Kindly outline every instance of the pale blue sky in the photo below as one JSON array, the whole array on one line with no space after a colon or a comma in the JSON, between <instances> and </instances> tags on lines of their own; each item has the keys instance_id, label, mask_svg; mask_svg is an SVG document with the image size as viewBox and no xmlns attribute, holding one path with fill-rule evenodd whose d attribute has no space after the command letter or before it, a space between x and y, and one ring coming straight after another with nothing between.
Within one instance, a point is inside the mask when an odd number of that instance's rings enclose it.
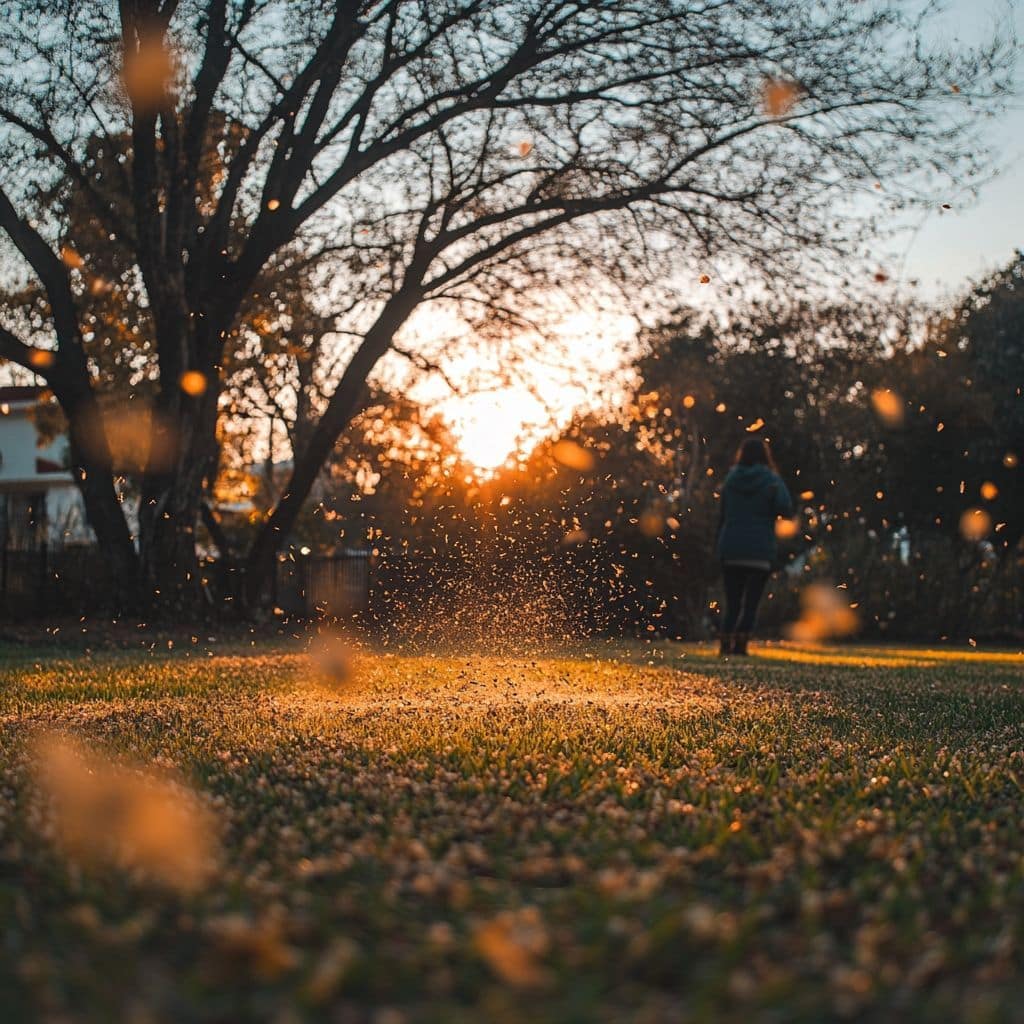
<instances>
[{"instance_id":1,"label":"pale blue sky","mask_svg":"<svg viewBox=\"0 0 1024 1024\"><path fill-rule=\"evenodd\" d=\"M963 208L946 211L936 211L918 220L920 227L905 243L905 263L901 276L904 280L919 279L922 291L931 298L960 292L967 280L975 280L1009 262L1016 248L1024 248L1024 96L1017 96L1008 112L994 120L986 133L992 143L998 163L1008 168L995 180L982 187L977 201ZM968 44L991 32L997 17L1005 17L1011 5L1005 0L949 0L942 24L951 37ZM1012 13L1018 36L1024 38L1024 0L1015 0ZM1018 80L1024 84L1024 68L1018 68Z\"/></svg>"}]
</instances>

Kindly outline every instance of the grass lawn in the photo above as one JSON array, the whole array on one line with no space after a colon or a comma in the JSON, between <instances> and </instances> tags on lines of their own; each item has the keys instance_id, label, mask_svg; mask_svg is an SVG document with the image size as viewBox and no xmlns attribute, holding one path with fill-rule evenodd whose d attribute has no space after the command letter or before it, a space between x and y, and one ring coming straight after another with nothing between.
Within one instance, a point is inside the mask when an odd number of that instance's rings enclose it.
<instances>
[{"instance_id":1,"label":"grass lawn","mask_svg":"<svg viewBox=\"0 0 1024 1024\"><path fill-rule=\"evenodd\" d=\"M760 648L753 659L721 663L705 648L661 644L522 656L361 654L348 680L329 686L301 652L286 648L76 655L8 648L0 663L0 1021L469 1022L940 1020L1024 1020L1024 660L1017 655L885 648ZM89 849L90 828L115 832L127 811L96 794L106 779L145 778L107 765L121 757L153 774L154 798L181 834L149 859L195 852L194 822L213 822L199 873L172 884L138 852L109 845L108 858ZM61 798L39 761L40 735L74 736L83 774Z\"/></svg>"}]
</instances>

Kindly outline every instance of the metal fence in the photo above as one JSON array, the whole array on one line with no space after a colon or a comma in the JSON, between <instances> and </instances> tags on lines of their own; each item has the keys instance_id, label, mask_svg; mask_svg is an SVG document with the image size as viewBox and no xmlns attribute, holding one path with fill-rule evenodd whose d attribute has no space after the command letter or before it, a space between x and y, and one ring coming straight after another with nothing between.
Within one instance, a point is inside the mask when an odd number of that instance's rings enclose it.
<instances>
[{"instance_id":1,"label":"metal fence","mask_svg":"<svg viewBox=\"0 0 1024 1024\"><path fill-rule=\"evenodd\" d=\"M350 549L330 556L287 556L279 561L275 582L274 603L288 614L310 616L347 617L365 610L368 601L370 574L370 552Z\"/></svg>"},{"instance_id":2,"label":"metal fence","mask_svg":"<svg viewBox=\"0 0 1024 1024\"><path fill-rule=\"evenodd\" d=\"M71 546L60 548L41 546L26 550L0 549L0 619L30 619L48 616L93 613L104 607L106 573L101 549L94 546ZM348 617L366 609L370 578L370 553L353 549L327 556L288 555L279 561L272 585L273 603L290 615ZM241 587L241 572L230 566L208 563L203 566L203 577L209 581L207 596L212 607L220 600L232 600Z\"/></svg>"},{"instance_id":3,"label":"metal fence","mask_svg":"<svg viewBox=\"0 0 1024 1024\"><path fill-rule=\"evenodd\" d=\"M101 550L91 546L71 546L63 548L50 548L44 545L34 549L0 549L0 612L6 618L24 619L48 615L80 613L103 605L105 574Z\"/></svg>"}]
</instances>

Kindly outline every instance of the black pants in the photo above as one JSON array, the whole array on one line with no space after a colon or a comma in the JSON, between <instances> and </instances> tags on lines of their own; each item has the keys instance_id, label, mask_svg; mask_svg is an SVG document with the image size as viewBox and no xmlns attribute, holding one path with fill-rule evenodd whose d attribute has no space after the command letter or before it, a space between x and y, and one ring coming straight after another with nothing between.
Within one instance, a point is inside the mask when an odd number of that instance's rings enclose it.
<instances>
[{"instance_id":1,"label":"black pants","mask_svg":"<svg viewBox=\"0 0 1024 1024\"><path fill-rule=\"evenodd\" d=\"M754 629L758 607L770 574L768 570L736 565L723 564L723 575L726 598L726 608L722 626L722 633L750 633Z\"/></svg>"}]
</instances>

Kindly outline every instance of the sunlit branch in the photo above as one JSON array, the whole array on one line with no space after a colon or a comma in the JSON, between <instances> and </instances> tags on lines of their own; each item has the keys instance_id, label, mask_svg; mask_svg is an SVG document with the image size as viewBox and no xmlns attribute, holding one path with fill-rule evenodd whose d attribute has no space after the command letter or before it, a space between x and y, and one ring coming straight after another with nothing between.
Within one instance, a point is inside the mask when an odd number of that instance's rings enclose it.
<instances>
[{"instance_id":1,"label":"sunlit branch","mask_svg":"<svg viewBox=\"0 0 1024 1024\"><path fill-rule=\"evenodd\" d=\"M0 326L0 358L17 364L46 380L47 378L47 368L53 359L53 353L47 350L36 348L28 345L23 342L7 329Z\"/></svg>"},{"instance_id":2,"label":"sunlit branch","mask_svg":"<svg viewBox=\"0 0 1024 1024\"><path fill-rule=\"evenodd\" d=\"M427 357L421 353L407 349L392 341L391 350L411 363L419 369L427 373L434 374L440 377L448 388L454 394L463 394L462 389L450 376L441 364Z\"/></svg>"}]
</instances>

